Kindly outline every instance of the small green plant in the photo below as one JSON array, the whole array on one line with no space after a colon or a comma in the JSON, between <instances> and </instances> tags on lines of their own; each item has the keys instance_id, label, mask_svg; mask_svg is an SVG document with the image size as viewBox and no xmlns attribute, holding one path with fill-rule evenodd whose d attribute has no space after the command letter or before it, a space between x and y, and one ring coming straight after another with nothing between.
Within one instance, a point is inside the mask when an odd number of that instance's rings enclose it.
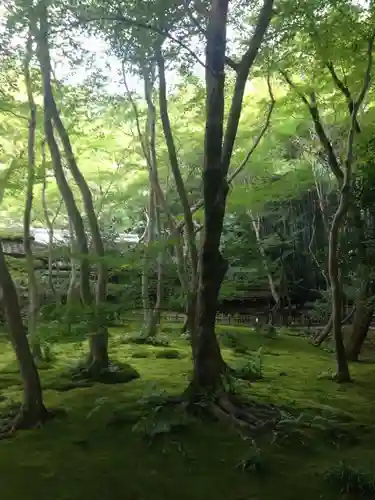
<instances>
[{"instance_id":1,"label":"small green plant","mask_svg":"<svg viewBox=\"0 0 375 500\"><path fill-rule=\"evenodd\" d=\"M262 330L262 335L267 338L273 339L277 337L279 333L279 332L273 325L269 324L266 324Z\"/></svg>"},{"instance_id":2,"label":"small green plant","mask_svg":"<svg viewBox=\"0 0 375 500\"><path fill-rule=\"evenodd\" d=\"M240 354L244 354L248 352L248 348L243 341L241 334L235 333L231 331L219 333L219 337L224 347L233 349L236 353Z\"/></svg>"},{"instance_id":3,"label":"small green plant","mask_svg":"<svg viewBox=\"0 0 375 500\"><path fill-rule=\"evenodd\" d=\"M152 385L142 396L139 401L140 405L153 406L157 406L159 407L166 403L169 397L168 392L163 389L159 389L156 385Z\"/></svg>"},{"instance_id":4,"label":"small green plant","mask_svg":"<svg viewBox=\"0 0 375 500\"><path fill-rule=\"evenodd\" d=\"M131 333L125 335L122 340L123 345L124 344L149 345L156 347L169 347L170 343L167 337L160 335L156 337L147 337L140 334Z\"/></svg>"},{"instance_id":5,"label":"small green plant","mask_svg":"<svg viewBox=\"0 0 375 500\"><path fill-rule=\"evenodd\" d=\"M237 468L241 469L244 472L249 472L253 474L260 475L266 473L268 468L267 465L267 460L262 452L257 446L253 445L253 446L243 459L238 463Z\"/></svg>"},{"instance_id":6,"label":"small green plant","mask_svg":"<svg viewBox=\"0 0 375 500\"><path fill-rule=\"evenodd\" d=\"M42 345L43 355L43 360L47 363L51 363L56 360L56 356L52 348L52 344L48 342L44 342Z\"/></svg>"},{"instance_id":7,"label":"small green plant","mask_svg":"<svg viewBox=\"0 0 375 500\"><path fill-rule=\"evenodd\" d=\"M375 474L371 471L358 469L341 461L339 464L327 470L324 475L326 481L341 493L346 494L352 494L365 497L373 497L375 494Z\"/></svg>"},{"instance_id":8,"label":"small green plant","mask_svg":"<svg viewBox=\"0 0 375 500\"><path fill-rule=\"evenodd\" d=\"M241 366L235 369L235 375L239 378L245 380L252 381L259 380L263 378L263 351L261 346L255 353L251 355L247 361Z\"/></svg>"}]
</instances>

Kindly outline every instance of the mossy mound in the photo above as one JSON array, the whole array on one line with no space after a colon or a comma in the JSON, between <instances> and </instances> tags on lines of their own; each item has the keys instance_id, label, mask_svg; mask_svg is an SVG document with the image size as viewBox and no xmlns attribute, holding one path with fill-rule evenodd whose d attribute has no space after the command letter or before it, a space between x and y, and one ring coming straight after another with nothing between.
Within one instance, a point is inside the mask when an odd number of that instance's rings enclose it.
<instances>
[{"instance_id":1,"label":"mossy mound","mask_svg":"<svg viewBox=\"0 0 375 500\"><path fill-rule=\"evenodd\" d=\"M132 366L126 363L120 363L110 362L108 368L97 370L93 370L85 364L80 364L70 372L73 382L86 381L93 381L105 384L120 384L127 383L140 377L139 372Z\"/></svg>"}]
</instances>

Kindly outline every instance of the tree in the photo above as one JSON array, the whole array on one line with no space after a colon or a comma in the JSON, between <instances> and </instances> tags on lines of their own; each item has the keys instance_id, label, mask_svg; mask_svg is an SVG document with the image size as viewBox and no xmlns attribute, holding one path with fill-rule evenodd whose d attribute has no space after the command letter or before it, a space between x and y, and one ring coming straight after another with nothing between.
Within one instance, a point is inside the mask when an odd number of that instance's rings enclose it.
<instances>
[{"instance_id":1,"label":"tree","mask_svg":"<svg viewBox=\"0 0 375 500\"><path fill-rule=\"evenodd\" d=\"M357 117L359 111L371 83L372 59L372 51L375 34L371 34L368 40L367 53L367 62L362 87L357 98L348 108L351 112L345 158L341 164L332 144L323 126L319 112L316 94L313 88L310 92L309 97L300 92L287 73L282 71L285 80L297 93L309 111L317 136L326 155L328 163L334 176L336 177L340 191L339 204L331 224L329 236L329 247L328 266L332 297L332 327L335 340L337 363L336 378L338 382L346 382L350 380L349 371L342 334L342 285L340 281L339 264L339 235L350 206L353 164L355 160L354 155L354 147L355 135L359 128ZM334 66L331 64L331 71Z\"/></svg>"},{"instance_id":2,"label":"tree","mask_svg":"<svg viewBox=\"0 0 375 500\"><path fill-rule=\"evenodd\" d=\"M30 62L33 55L32 42L33 44L31 33L29 33L27 43L24 65L24 77L30 111L29 126L28 149L28 164L27 187L26 200L24 214L24 246L28 271L29 293L29 314L28 329L32 352L35 359L42 359L42 353L39 341L37 337L37 321L39 306L39 294L37 281L35 273L34 262L31 245L30 226L33 198L33 193L35 178L35 143L36 121L36 107L33 95L32 82L30 72Z\"/></svg>"},{"instance_id":3,"label":"tree","mask_svg":"<svg viewBox=\"0 0 375 500\"><path fill-rule=\"evenodd\" d=\"M206 127L203 174L204 206L205 223L200 266L200 280L198 300L197 325L198 342L196 355L194 361L194 373L191 387L194 398L203 392L214 394L223 392L223 377L225 367L215 333L215 324L218 296L221 284L227 270L227 264L220 252L220 245L228 187L227 177L242 108L242 103L247 79L271 19L273 10L273 0L265 0L258 19L253 36L246 51L237 67L236 81L226 128L224 132L225 71L226 51L226 34L229 2L225 0L212 0L207 31L206 60Z\"/></svg>"}]
</instances>

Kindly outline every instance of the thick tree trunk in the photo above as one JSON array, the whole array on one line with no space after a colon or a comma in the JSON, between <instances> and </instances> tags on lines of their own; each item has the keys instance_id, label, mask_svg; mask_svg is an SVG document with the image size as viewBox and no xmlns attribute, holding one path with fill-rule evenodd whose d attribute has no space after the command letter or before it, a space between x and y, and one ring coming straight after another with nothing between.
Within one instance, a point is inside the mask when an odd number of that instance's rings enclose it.
<instances>
[{"instance_id":1,"label":"thick tree trunk","mask_svg":"<svg viewBox=\"0 0 375 500\"><path fill-rule=\"evenodd\" d=\"M37 330L37 321L39 309L39 299L38 286L35 272L34 259L32 251L30 230L35 176L35 144L36 122L36 107L33 95L32 84L30 73L30 62L33 54L31 34L29 35L27 43L26 55L24 63L24 77L28 100L30 115L28 129L28 166L26 196L23 222L24 234L23 236L28 278L29 311L28 316L28 330L32 354L36 360L42 359L42 352Z\"/></svg>"},{"instance_id":2,"label":"thick tree trunk","mask_svg":"<svg viewBox=\"0 0 375 500\"><path fill-rule=\"evenodd\" d=\"M227 177L241 113L245 87L249 72L253 64L272 16L273 0L265 0L259 16L258 21L248 48L238 65L238 70L225 135L224 126L226 31L229 0L212 0L207 33L206 56L206 122L203 179L205 226L201 253L199 274L200 278L197 305L197 342L192 385L193 393L206 392L215 393L223 389L222 377L225 367L215 332L215 324L219 291L228 267L220 252L220 244L228 190Z\"/></svg>"},{"instance_id":3,"label":"thick tree trunk","mask_svg":"<svg viewBox=\"0 0 375 500\"><path fill-rule=\"evenodd\" d=\"M4 256L0 240L0 287L3 293L3 302L11 340L18 362L22 379L24 396L22 409L14 424L14 428L32 428L44 422L47 417L47 412L44 406L40 381L37 369L30 349L22 320L16 288L9 272Z\"/></svg>"},{"instance_id":4,"label":"thick tree trunk","mask_svg":"<svg viewBox=\"0 0 375 500\"><path fill-rule=\"evenodd\" d=\"M358 361L360 353L369 330L374 312L375 307L369 303L369 283L367 282L362 284L362 287L356 303L356 309L353 321L351 334L346 347L347 359L351 361Z\"/></svg>"},{"instance_id":5,"label":"thick tree trunk","mask_svg":"<svg viewBox=\"0 0 375 500\"><path fill-rule=\"evenodd\" d=\"M223 361L215 330L215 324L219 291L228 267L219 250L223 224L228 186L222 163L223 126L224 114L224 89L225 75L224 71L228 4L228 0L212 0L211 5L211 10L207 36L206 55L206 118L205 151L203 178L205 227L201 254L200 279L198 294L197 327L198 342L195 356L192 386L193 393L208 392L214 393L222 389Z\"/></svg>"}]
</instances>

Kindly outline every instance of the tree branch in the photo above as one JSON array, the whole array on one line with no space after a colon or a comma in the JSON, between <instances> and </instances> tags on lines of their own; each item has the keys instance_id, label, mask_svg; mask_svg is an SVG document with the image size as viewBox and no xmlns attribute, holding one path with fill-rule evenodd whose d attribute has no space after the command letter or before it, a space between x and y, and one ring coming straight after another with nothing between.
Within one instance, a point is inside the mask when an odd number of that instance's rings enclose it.
<instances>
[{"instance_id":1,"label":"tree branch","mask_svg":"<svg viewBox=\"0 0 375 500\"><path fill-rule=\"evenodd\" d=\"M117 15L115 16L109 16L97 17L81 19L79 23L85 23L99 21L112 21L122 23L128 26L136 27L142 29L148 30L167 38L178 45L182 48L193 57L195 61L199 63L203 68L207 69L206 64L199 58L194 50L190 49L188 45L184 43L181 39L177 38L169 33L167 30L164 30L150 23L146 23L139 21L137 21L122 15Z\"/></svg>"},{"instance_id":2,"label":"tree branch","mask_svg":"<svg viewBox=\"0 0 375 500\"><path fill-rule=\"evenodd\" d=\"M273 93L270 81L270 75L268 75L267 81L268 89L270 97L270 102L263 127L261 129L252 146L248 152L245 157L235 170L229 175L227 180L229 185L233 181L236 176L243 170L247 163L258 146L261 140L265 134L270 124L271 118L276 102ZM204 206L204 202L205 201L201 200L191 207L191 213L192 215ZM184 221L180 221L177 227L179 230L184 227L185 223Z\"/></svg>"},{"instance_id":3,"label":"tree branch","mask_svg":"<svg viewBox=\"0 0 375 500\"><path fill-rule=\"evenodd\" d=\"M352 115L354 103L351 93L348 87L338 76L333 64L330 60L326 65L326 66L330 73L333 81L338 90L340 90L345 97L347 101L348 110L350 115ZM355 131L358 133L362 132L357 119L355 125Z\"/></svg>"},{"instance_id":4,"label":"tree branch","mask_svg":"<svg viewBox=\"0 0 375 500\"><path fill-rule=\"evenodd\" d=\"M348 136L347 145L347 150L345 162L345 173L344 186L350 181L346 178L350 174L351 166L353 159L353 152L354 138L356 130L356 126L358 112L361 106L370 86L372 69L373 58L372 54L375 36L375 31L374 31L368 42L367 53L367 66L364 78L362 87L358 97L354 103L352 112L351 117L351 124Z\"/></svg>"},{"instance_id":5,"label":"tree branch","mask_svg":"<svg viewBox=\"0 0 375 500\"><path fill-rule=\"evenodd\" d=\"M304 94L300 92L295 84L288 75L286 71L279 71L287 83L296 93L301 99L307 107L310 113L315 129L316 133L327 156L329 165L333 174L334 174L341 186L342 181L343 183L344 175L340 166L332 145L326 133L320 118L319 110L316 101L316 97L314 92L311 93L311 99L309 100Z\"/></svg>"},{"instance_id":6,"label":"tree branch","mask_svg":"<svg viewBox=\"0 0 375 500\"><path fill-rule=\"evenodd\" d=\"M264 2L258 18L254 33L249 43L248 48L237 67L237 75L225 134L222 155L222 167L226 176L229 169L233 151L234 144L237 134L239 121L241 114L246 83L252 66L258 53L259 49L272 17L274 0L264 0Z\"/></svg>"}]
</instances>

